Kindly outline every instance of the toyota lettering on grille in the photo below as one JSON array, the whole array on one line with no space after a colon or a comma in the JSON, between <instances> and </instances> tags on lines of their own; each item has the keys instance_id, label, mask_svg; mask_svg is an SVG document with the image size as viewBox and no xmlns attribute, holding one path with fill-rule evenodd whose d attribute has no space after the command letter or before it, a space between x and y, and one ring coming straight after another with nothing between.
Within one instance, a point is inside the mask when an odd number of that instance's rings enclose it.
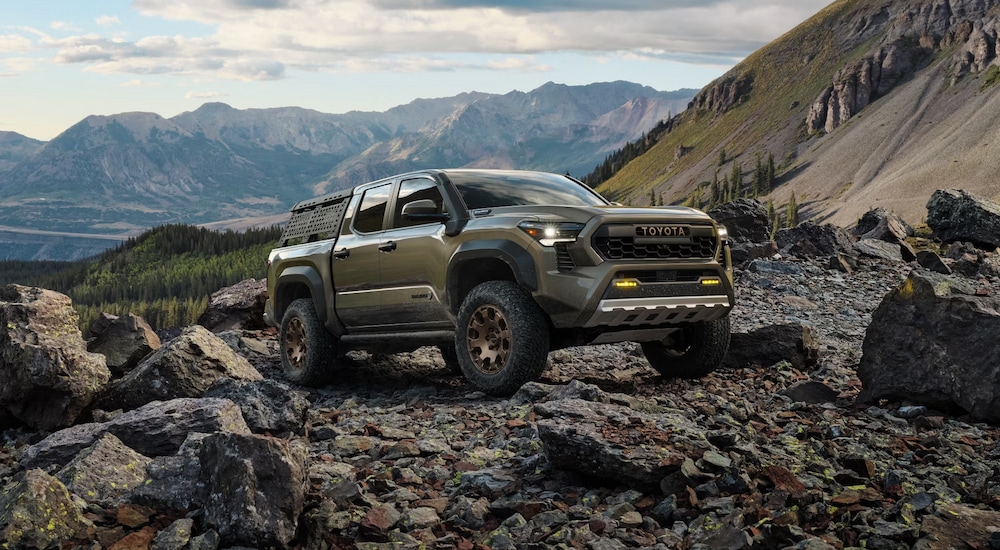
<instances>
[{"instance_id":1,"label":"toyota lettering on grille","mask_svg":"<svg viewBox=\"0 0 1000 550\"><path fill-rule=\"evenodd\" d=\"M641 237L689 237L691 234L691 228L688 226L664 225L644 225L635 227L635 235Z\"/></svg>"}]
</instances>

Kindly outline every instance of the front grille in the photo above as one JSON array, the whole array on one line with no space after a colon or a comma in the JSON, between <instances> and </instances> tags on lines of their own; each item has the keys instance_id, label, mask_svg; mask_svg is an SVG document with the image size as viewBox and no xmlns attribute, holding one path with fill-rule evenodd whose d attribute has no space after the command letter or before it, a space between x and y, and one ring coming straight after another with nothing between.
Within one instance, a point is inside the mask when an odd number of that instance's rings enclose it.
<instances>
[{"instance_id":1,"label":"front grille","mask_svg":"<svg viewBox=\"0 0 1000 550\"><path fill-rule=\"evenodd\" d=\"M557 243L555 246L557 267L558 271L565 272L572 271L575 267L575 263L569 253L565 243Z\"/></svg>"},{"instance_id":2,"label":"front grille","mask_svg":"<svg viewBox=\"0 0 1000 550\"><path fill-rule=\"evenodd\" d=\"M716 236L696 236L691 239L691 243L681 244L634 244L634 237L595 236L593 242L596 249L605 260L638 259L714 259L717 244Z\"/></svg>"}]
</instances>

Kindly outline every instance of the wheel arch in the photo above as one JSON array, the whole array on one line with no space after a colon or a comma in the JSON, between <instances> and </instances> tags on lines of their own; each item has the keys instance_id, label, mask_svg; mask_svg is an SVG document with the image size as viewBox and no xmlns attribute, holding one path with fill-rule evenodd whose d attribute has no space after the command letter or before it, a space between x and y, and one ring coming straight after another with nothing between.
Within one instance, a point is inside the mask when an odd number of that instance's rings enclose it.
<instances>
[{"instance_id":1,"label":"wheel arch","mask_svg":"<svg viewBox=\"0 0 1000 550\"><path fill-rule=\"evenodd\" d=\"M315 311L320 321L326 323L327 311L323 300L324 294L324 286L321 276L314 268L307 266L295 266L285 269L280 275L276 285L275 295L273 299L275 319L279 324L287 308L294 300L302 298L310 299L313 303Z\"/></svg>"},{"instance_id":2,"label":"wheel arch","mask_svg":"<svg viewBox=\"0 0 1000 550\"><path fill-rule=\"evenodd\" d=\"M506 280L513 281L529 292L537 291L538 285L535 261L529 253L516 243L506 240L483 240L463 244L453 255L447 271L447 290L450 310L456 314L466 295L474 288L484 282L492 280Z\"/></svg>"}]
</instances>

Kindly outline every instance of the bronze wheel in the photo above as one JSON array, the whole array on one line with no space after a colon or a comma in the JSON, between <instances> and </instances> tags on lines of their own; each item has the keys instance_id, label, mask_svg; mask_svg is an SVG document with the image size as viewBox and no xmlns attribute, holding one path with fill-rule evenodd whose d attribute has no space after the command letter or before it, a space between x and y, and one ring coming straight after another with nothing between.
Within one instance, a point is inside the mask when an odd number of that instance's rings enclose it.
<instances>
[{"instance_id":1,"label":"bronze wheel","mask_svg":"<svg viewBox=\"0 0 1000 550\"><path fill-rule=\"evenodd\" d=\"M549 349L549 325L545 314L528 293L512 281L487 281L476 286L465 296L457 316L455 346L458 362L466 379L483 392L494 395L510 395L528 381L537 379L545 368Z\"/></svg>"},{"instance_id":2,"label":"bronze wheel","mask_svg":"<svg viewBox=\"0 0 1000 550\"><path fill-rule=\"evenodd\" d=\"M474 312L470 319L467 333L468 347L472 361L477 370L485 374L492 375L500 371L507 363L511 347L511 331L507 319L499 309L491 305L483 305Z\"/></svg>"},{"instance_id":3,"label":"bronze wheel","mask_svg":"<svg viewBox=\"0 0 1000 550\"><path fill-rule=\"evenodd\" d=\"M301 370L305 361L307 356L308 346L305 333L305 328L300 318L292 318L286 328L284 343L286 354L288 358L289 367L294 370Z\"/></svg>"},{"instance_id":4,"label":"bronze wheel","mask_svg":"<svg viewBox=\"0 0 1000 550\"><path fill-rule=\"evenodd\" d=\"M333 360L336 354L336 342L317 316L311 299L297 299L292 302L285 311L280 328L280 347L281 361L285 376L290 381L307 385L319 385L325 383L329 377L332 369L335 365Z\"/></svg>"}]
</instances>

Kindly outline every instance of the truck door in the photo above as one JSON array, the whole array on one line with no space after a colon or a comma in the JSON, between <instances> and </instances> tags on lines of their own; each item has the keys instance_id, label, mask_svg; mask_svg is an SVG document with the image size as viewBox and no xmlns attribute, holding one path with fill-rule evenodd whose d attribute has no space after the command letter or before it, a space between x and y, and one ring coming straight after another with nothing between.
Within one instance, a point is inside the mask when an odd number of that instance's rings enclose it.
<instances>
[{"instance_id":1,"label":"truck door","mask_svg":"<svg viewBox=\"0 0 1000 550\"><path fill-rule=\"evenodd\" d=\"M447 268L446 247L443 242L445 228L442 219L433 219L434 215L446 216L447 212L438 183L429 177L421 176L401 181L392 208L387 230L381 235L379 262L383 314L389 324L428 328L453 328L449 313L443 303L445 274ZM420 216L403 216L403 207L417 201L432 201L436 206L435 213Z\"/></svg>"},{"instance_id":2,"label":"truck door","mask_svg":"<svg viewBox=\"0 0 1000 550\"><path fill-rule=\"evenodd\" d=\"M347 213L351 218L345 221L346 228L341 234L332 253L333 280L336 291L336 310L339 318L348 330L363 327L384 324L380 312L381 300L379 290L379 250L392 184L388 183L364 190L356 211Z\"/></svg>"}]
</instances>

